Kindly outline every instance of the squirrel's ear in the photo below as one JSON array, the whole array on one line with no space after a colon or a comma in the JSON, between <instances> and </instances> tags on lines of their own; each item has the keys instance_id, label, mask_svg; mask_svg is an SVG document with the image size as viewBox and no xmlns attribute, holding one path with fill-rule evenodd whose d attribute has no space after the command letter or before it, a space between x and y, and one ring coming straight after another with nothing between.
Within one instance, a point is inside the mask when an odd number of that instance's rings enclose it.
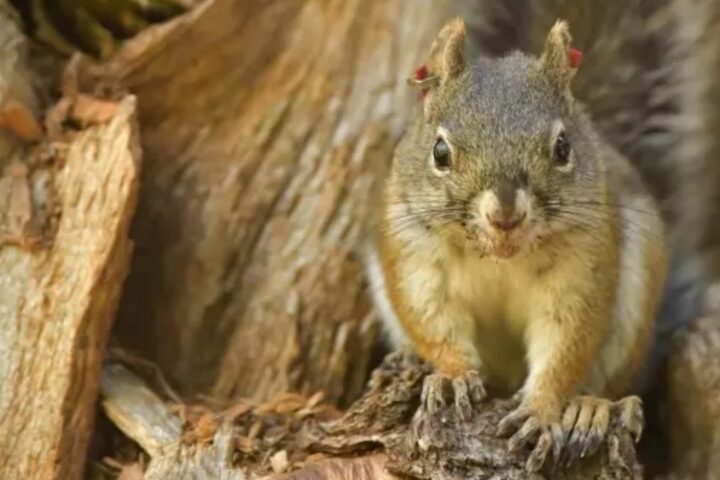
<instances>
[{"instance_id":1,"label":"squirrel's ear","mask_svg":"<svg viewBox=\"0 0 720 480\"><path fill-rule=\"evenodd\" d=\"M425 92L440 84L461 74L466 69L465 54L465 26L462 19L456 18L445 24L431 46L428 61L417 70L413 78L408 79L410 84L420 88Z\"/></svg>"},{"instance_id":2,"label":"squirrel's ear","mask_svg":"<svg viewBox=\"0 0 720 480\"><path fill-rule=\"evenodd\" d=\"M464 21L460 18L456 18L446 23L431 46L430 55L428 66L431 72L436 74L444 81L458 76L466 69L465 50L465 26Z\"/></svg>"},{"instance_id":3,"label":"squirrel's ear","mask_svg":"<svg viewBox=\"0 0 720 480\"><path fill-rule=\"evenodd\" d=\"M577 70L579 60L574 58L571 46L571 36L569 31L568 24L564 21L558 20L551 29L546 39L543 51L539 59L539 65L540 69L552 84L557 88L559 92L564 93L569 90L570 84Z\"/></svg>"}]
</instances>

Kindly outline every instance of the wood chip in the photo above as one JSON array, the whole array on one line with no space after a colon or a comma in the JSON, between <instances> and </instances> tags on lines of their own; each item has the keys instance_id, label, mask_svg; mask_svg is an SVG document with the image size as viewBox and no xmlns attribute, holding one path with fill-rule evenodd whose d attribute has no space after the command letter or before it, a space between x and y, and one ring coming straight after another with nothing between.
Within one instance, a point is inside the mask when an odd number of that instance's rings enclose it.
<instances>
[{"instance_id":1,"label":"wood chip","mask_svg":"<svg viewBox=\"0 0 720 480\"><path fill-rule=\"evenodd\" d=\"M43 134L42 127L31 110L27 106L12 98L7 98L0 106L0 128L4 129L13 133L24 141L31 142L37 141L42 138Z\"/></svg>"},{"instance_id":2,"label":"wood chip","mask_svg":"<svg viewBox=\"0 0 720 480\"><path fill-rule=\"evenodd\" d=\"M280 450L271 457L270 461L272 468L275 473L281 473L286 471L289 465L288 454L286 450Z\"/></svg>"}]
</instances>

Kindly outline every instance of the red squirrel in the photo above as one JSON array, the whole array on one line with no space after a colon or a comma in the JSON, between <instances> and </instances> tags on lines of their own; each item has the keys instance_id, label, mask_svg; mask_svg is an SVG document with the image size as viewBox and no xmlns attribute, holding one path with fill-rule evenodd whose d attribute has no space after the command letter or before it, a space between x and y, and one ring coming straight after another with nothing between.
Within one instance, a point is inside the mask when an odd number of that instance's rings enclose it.
<instances>
[{"instance_id":1,"label":"red squirrel","mask_svg":"<svg viewBox=\"0 0 720 480\"><path fill-rule=\"evenodd\" d=\"M424 91L421 108L397 148L385 186L378 246L370 274L381 315L396 344L408 346L437 369L425 384L424 400L432 402L444 382L452 381L459 409L467 408L469 396L477 400L488 390L517 392L520 406L503 420L499 429L512 434L509 445L514 449L536 443L526 468L539 471L549 453L566 449L578 457L597 450L608 427L612 400L628 394L650 348L655 317L667 273L664 228L658 207L629 160L602 139L570 87L580 63L580 53L572 49L568 24L559 20L548 33L542 53L538 57L517 51L498 59L482 58L471 64L466 60L464 21L455 18L441 30L415 83ZM643 424L639 398L629 396L623 401L625 427L639 435Z\"/></svg>"}]
</instances>

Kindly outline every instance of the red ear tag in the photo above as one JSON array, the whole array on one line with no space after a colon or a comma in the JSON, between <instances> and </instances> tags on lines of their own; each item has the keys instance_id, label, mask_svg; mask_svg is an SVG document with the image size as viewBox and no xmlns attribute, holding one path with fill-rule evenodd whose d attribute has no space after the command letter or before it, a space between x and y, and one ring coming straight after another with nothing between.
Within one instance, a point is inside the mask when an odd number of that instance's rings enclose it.
<instances>
[{"instance_id":1,"label":"red ear tag","mask_svg":"<svg viewBox=\"0 0 720 480\"><path fill-rule=\"evenodd\" d=\"M578 68L580 63L582 59L583 54L578 49L571 47L569 50L569 61L571 68Z\"/></svg>"},{"instance_id":2,"label":"red ear tag","mask_svg":"<svg viewBox=\"0 0 720 480\"><path fill-rule=\"evenodd\" d=\"M429 90L438 84L440 80L437 76L428 71L426 65L422 65L416 69L414 76L407 79L407 84L413 87L420 89L423 97L427 94Z\"/></svg>"},{"instance_id":3,"label":"red ear tag","mask_svg":"<svg viewBox=\"0 0 720 480\"><path fill-rule=\"evenodd\" d=\"M418 80L423 80L427 77L428 73L428 71L426 65L422 65L416 69L415 74L415 79Z\"/></svg>"},{"instance_id":4,"label":"red ear tag","mask_svg":"<svg viewBox=\"0 0 720 480\"><path fill-rule=\"evenodd\" d=\"M415 74L415 79L419 81L424 80L428 75L428 70L425 64L422 65L416 69ZM424 98L427 94L427 90L423 89L421 92L422 97Z\"/></svg>"}]
</instances>

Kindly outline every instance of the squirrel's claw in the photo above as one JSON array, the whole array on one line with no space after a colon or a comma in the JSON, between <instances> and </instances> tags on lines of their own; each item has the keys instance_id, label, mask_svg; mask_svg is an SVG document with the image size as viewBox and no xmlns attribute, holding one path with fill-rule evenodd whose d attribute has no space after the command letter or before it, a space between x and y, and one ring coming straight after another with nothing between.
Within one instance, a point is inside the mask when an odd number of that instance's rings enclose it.
<instances>
[{"instance_id":1,"label":"squirrel's claw","mask_svg":"<svg viewBox=\"0 0 720 480\"><path fill-rule=\"evenodd\" d=\"M541 469L552 447L555 457L559 451L556 442L556 438L554 438L553 433L549 430L545 429L540 435L536 445L526 462L525 467L526 471L531 472L536 472Z\"/></svg>"},{"instance_id":2,"label":"squirrel's claw","mask_svg":"<svg viewBox=\"0 0 720 480\"><path fill-rule=\"evenodd\" d=\"M621 399L614 404L614 407L620 411L620 425L631 433L636 443L641 439L644 423L644 418L641 399L637 396L629 396Z\"/></svg>"},{"instance_id":3,"label":"squirrel's claw","mask_svg":"<svg viewBox=\"0 0 720 480\"><path fill-rule=\"evenodd\" d=\"M579 459L594 454L607 439L609 426L612 418L616 418L621 427L629 431L637 443L642 432L643 422L642 404L639 398L635 396L623 398L617 402L590 396L580 396L570 402L565 411L562 423L564 435L567 440L565 448L563 463L568 464Z\"/></svg>"},{"instance_id":4,"label":"squirrel's claw","mask_svg":"<svg viewBox=\"0 0 720 480\"><path fill-rule=\"evenodd\" d=\"M564 435L568 439L565 450L565 463L567 464L595 453L605 439L609 424L612 401L590 396L579 396L570 402L563 417L563 425Z\"/></svg>"},{"instance_id":5,"label":"squirrel's claw","mask_svg":"<svg viewBox=\"0 0 720 480\"><path fill-rule=\"evenodd\" d=\"M476 371L469 371L458 377L452 378L442 374L432 374L427 376L424 381L421 397L421 406L430 414L437 412L446 406L451 387L457 412L461 420L468 421L472 416L473 406L485 398L486 394L481 377Z\"/></svg>"},{"instance_id":6,"label":"squirrel's claw","mask_svg":"<svg viewBox=\"0 0 720 480\"><path fill-rule=\"evenodd\" d=\"M518 451L529 444L536 443L526 462L525 468L529 472L536 472L541 469L551 451L555 462L559 462L565 441L562 425L558 422L543 422L522 405L511 412L502 419L499 426L499 433L503 436L515 431L508 441L508 449L512 452Z\"/></svg>"},{"instance_id":7,"label":"squirrel's claw","mask_svg":"<svg viewBox=\"0 0 720 480\"><path fill-rule=\"evenodd\" d=\"M432 374L427 376L424 380L421 398L421 407L430 414L434 414L443 408L446 404L446 397L447 387L449 383L449 378L441 374Z\"/></svg>"},{"instance_id":8,"label":"squirrel's claw","mask_svg":"<svg viewBox=\"0 0 720 480\"><path fill-rule=\"evenodd\" d=\"M455 397L455 404L460 418L464 421L469 421L472 417L472 411L473 405L481 402L487 395L481 378L478 372L474 371L469 371L459 377L453 379L452 384Z\"/></svg>"},{"instance_id":9,"label":"squirrel's claw","mask_svg":"<svg viewBox=\"0 0 720 480\"><path fill-rule=\"evenodd\" d=\"M519 407L512 411L501 420L498 427L498 433L502 436L506 436L515 431L527 420L530 415L530 413L522 407Z\"/></svg>"},{"instance_id":10,"label":"squirrel's claw","mask_svg":"<svg viewBox=\"0 0 720 480\"><path fill-rule=\"evenodd\" d=\"M537 438L542 428L542 426L535 416L529 416L525 421L519 430L514 433L508 441L508 447L511 452L520 451L526 444L530 443Z\"/></svg>"}]
</instances>

